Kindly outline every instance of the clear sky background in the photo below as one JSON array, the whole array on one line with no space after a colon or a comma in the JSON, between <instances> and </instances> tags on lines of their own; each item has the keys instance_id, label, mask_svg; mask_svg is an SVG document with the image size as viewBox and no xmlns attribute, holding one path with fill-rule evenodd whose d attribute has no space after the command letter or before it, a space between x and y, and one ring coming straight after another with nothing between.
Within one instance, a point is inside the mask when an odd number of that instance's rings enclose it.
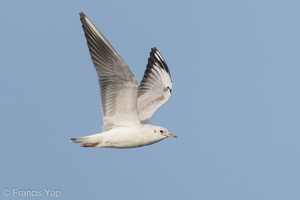
<instances>
[{"instance_id":1,"label":"clear sky background","mask_svg":"<svg viewBox=\"0 0 300 200\"><path fill-rule=\"evenodd\" d=\"M300 77L300 2L289 0L257 0L249 1L235 0L163 1L159 0L145 1L100 1L55 0L51 1L2 1L0 7L1 33L0 102L1 138L0 153L1 159L0 182L0 200L23 199L108 199L119 200L123 199L140 200L166 199L179 200L185 199L228 200L291 200L300 199ZM152 123L166 127L172 133L178 135L178 139L168 139L150 146L128 150L91 148L86 149L70 142L69 138L88 135L101 132L102 120L97 79L90 57L79 19L79 11L84 12L103 33L130 67L139 83L143 75L151 47L157 47L169 65L173 81L173 94L170 99L154 116ZM42 190L41 197L23 197L18 194L3 195L5 188L12 190ZM46 189L61 190L61 197L47 196Z\"/></svg>"}]
</instances>

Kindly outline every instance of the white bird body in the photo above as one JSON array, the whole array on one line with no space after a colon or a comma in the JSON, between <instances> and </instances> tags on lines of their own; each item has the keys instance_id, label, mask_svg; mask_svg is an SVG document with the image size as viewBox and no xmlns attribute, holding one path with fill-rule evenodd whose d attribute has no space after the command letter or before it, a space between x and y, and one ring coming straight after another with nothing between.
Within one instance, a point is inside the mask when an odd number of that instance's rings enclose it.
<instances>
[{"instance_id":1,"label":"white bird body","mask_svg":"<svg viewBox=\"0 0 300 200\"><path fill-rule=\"evenodd\" d=\"M161 127L157 127L149 124L139 124L141 125L130 127L121 127L112 129L108 131L88 136L80 138L80 142L88 144L98 143L94 147L117 148L132 148L139 147L152 144L160 141L167 137L161 134L156 134L155 129L160 131ZM152 132L154 134L148 134Z\"/></svg>"},{"instance_id":2,"label":"white bird body","mask_svg":"<svg viewBox=\"0 0 300 200\"><path fill-rule=\"evenodd\" d=\"M82 143L81 147L96 147L119 148L130 148L139 147L152 144L162 140L168 137L178 137L169 133L167 129L159 126L154 126L149 124L154 112L168 100L171 95L172 82L169 69L163 58L156 48L152 48L145 73L140 85L138 85L133 75L128 66L123 60L104 36L83 13L80 13L80 18L94 66L97 72L100 89L103 118L103 132L88 136L77 138L71 138L71 142Z\"/></svg>"}]
</instances>

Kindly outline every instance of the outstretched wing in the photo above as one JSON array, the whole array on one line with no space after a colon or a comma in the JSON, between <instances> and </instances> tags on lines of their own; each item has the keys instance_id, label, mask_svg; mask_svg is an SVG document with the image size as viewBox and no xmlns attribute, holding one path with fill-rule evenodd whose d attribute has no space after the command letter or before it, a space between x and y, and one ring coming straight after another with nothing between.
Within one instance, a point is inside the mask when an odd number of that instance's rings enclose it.
<instances>
[{"instance_id":1,"label":"outstretched wing","mask_svg":"<svg viewBox=\"0 0 300 200\"><path fill-rule=\"evenodd\" d=\"M168 67L165 61L157 49L155 47L151 49L150 55L146 69L142 80L138 89L138 95L137 106L138 110L139 118L142 123L149 123L155 111L160 107L166 102L167 102L171 95L172 84L171 75Z\"/></svg>"},{"instance_id":2,"label":"outstretched wing","mask_svg":"<svg viewBox=\"0 0 300 200\"><path fill-rule=\"evenodd\" d=\"M84 14L81 11L80 18L85 35L92 60L97 73L100 87L102 111L103 113L103 131L107 131L115 127L124 126L133 126L141 123L140 122L137 112L137 99L138 85L133 75L128 66L118 54L109 42Z\"/></svg>"}]
</instances>

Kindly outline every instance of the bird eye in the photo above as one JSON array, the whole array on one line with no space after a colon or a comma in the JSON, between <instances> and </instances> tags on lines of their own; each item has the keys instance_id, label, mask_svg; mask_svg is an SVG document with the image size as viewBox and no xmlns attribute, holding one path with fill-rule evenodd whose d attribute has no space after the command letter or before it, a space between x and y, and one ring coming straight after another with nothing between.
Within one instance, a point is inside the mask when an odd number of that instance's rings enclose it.
<instances>
[{"instance_id":1,"label":"bird eye","mask_svg":"<svg viewBox=\"0 0 300 200\"><path fill-rule=\"evenodd\" d=\"M163 130L160 130L160 133L163 133Z\"/></svg>"}]
</instances>

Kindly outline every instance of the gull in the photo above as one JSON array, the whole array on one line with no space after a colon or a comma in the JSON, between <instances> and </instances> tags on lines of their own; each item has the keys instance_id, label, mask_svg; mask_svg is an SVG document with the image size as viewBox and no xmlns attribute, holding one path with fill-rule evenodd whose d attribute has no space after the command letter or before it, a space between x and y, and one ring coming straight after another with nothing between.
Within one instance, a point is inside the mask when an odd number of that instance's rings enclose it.
<instances>
[{"instance_id":1,"label":"gull","mask_svg":"<svg viewBox=\"0 0 300 200\"><path fill-rule=\"evenodd\" d=\"M167 129L160 126L155 126L150 124L151 119L156 110L164 104L171 96L172 83L169 68L160 53L155 47L151 49L150 56L140 85L138 86L137 82L128 66L104 36L93 24L86 16L81 11L80 18L87 42L92 61L96 70L97 75L100 88L103 122L103 132L83 137L75 138L71 138L71 142L82 143L82 147L119 148L135 148L153 144L169 137L177 138L177 136L170 133Z\"/></svg>"}]
</instances>

